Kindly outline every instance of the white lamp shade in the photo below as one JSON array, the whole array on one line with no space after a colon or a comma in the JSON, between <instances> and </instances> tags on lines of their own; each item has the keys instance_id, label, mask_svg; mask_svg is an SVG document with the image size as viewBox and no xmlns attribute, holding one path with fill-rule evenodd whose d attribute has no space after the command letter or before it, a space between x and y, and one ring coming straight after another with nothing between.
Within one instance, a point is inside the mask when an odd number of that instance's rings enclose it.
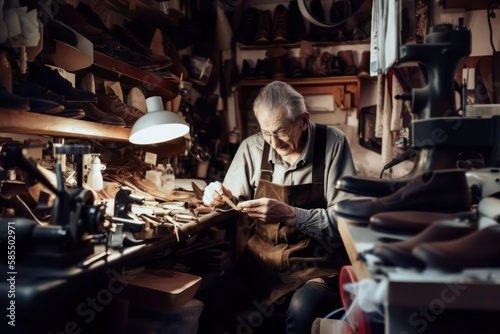
<instances>
[{"instance_id":1,"label":"white lamp shade","mask_svg":"<svg viewBox=\"0 0 500 334\"><path fill-rule=\"evenodd\" d=\"M172 112L164 110L161 97L157 96L146 98L148 113L139 118L132 127L129 139L131 143L140 145L153 144L168 141L183 136L189 132L189 127L185 121L179 116Z\"/></svg>"}]
</instances>

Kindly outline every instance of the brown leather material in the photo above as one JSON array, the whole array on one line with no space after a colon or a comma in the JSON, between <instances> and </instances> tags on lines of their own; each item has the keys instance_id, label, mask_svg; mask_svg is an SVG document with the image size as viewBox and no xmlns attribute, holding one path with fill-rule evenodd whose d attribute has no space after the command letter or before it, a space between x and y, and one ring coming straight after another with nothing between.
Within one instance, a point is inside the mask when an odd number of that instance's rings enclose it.
<instances>
[{"instance_id":1,"label":"brown leather material","mask_svg":"<svg viewBox=\"0 0 500 334\"><path fill-rule=\"evenodd\" d=\"M282 4L280 4L275 7L273 18L273 36L272 43L278 44L283 43L289 43L288 22L288 9Z\"/></svg>"},{"instance_id":2,"label":"brown leather material","mask_svg":"<svg viewBox=\"0 0 500 334\"><path fill-rule=\"evenodd\" d=\"M337 55L340 59L344 71L343 74L347 76L354 75L356 75L357 72L354 60L353 50L340 50Z\"/></svg>"},{"instance_id":3,"label":"brown leather material","mask_svg":"<svg viewBox=\"0 0 500 334\"><path fill-rule=\"evenodd\" d=\"M119 99L117 95L111 94L97 93L98 99L97 105L98 109L106 113L117 116L124 120L127 126L131 127L142 115L142 113L139 113L131 109L124 103Z\"/></svg>"},{"instance_id":4,"label":"brown leather material","mask_svg":"<svg viewBox=\"0 0 500 334\"><path fill-rule=\"evenodd\" d=\"M266 56L271 60L271 64L272 76L275 79L282 79L286 78L286 64L287 50L282 47L277 46L269 48L266 52Z\"/></svg>"},{"instance_id":5,"label":"brown leather material","mask_svg":"<svg viewBox=\"0 0 500 334\"><path fill-rule=\"evenodd\" d=\"M317 240L306 235L292 227L282 223L264 223L256 220L254 234L248 241L246 250L241 259L243 273L249 280L258 297L271 302L292 291L309 279L328 276L337 274L342 266L349 263L347 255L340 240ZM286 186L272 183L272 166L267 160L270 147L266 142L262 155L261 175L254 198L273 198L293 206L306 209L327 207L324 196L323 174L325 166L324 155L326 144L326 127L318 126L315 139L315 149L313 159L313 175L311 183ZM329 251L325 249L324 242L332 246ZM321 253L328 252L328 256L321 256L317 254L320 249ZM314 261L314 266L304 265Z\"/></svg>"},{"instance_id":6,"label":"brown leather material","mask_svg":"<svg viewBox=\"0 0 500 334\"><path fill-rule=\"evenodd\" d=\"M106 124L118 126L125 127L126 125L125 121L120 117L116 115L110 113L106 113L98 109L97 104L91 103L82 103L83 110L85 113L85 119L102 124Z\"/></svg>"},{"instance_id":7,"label":"brown leather material","mask_svg":"<svg viewBox=\"0 0 500 334\"><path fill-rule=\"evenodd\" d=\"M412 254L413 248L423 243L428 242L446 241L460 238L477 230L477 224L464 220L443 219L434 222L418 234L406 240L378 245L373 250L373 254L378 257L382 261L384 265L404 267L413 267L423 269L426 264Z\"/></svg>"},{"instance_id":8,"label":"brown leather material","mask_svg":"<svg viewBox=\"0 0 500 334\"><path fill-rule=\"evenodd\" d=\"M415 247L412 251L413 255L425 263L428 268L450 271L459 271L469 268L500 268L500 242L500 225L491 225L481 229L460 238L448 241L430 242L423 243Z\"/></svg>"},{"instance_id":9,"label":"brown leather material","mask_svg":"<svg viewBox=\"0 0 500 334\"><path fill-rule=\"evenodd\" d=\"M439 220L449 220L457 218L473 218L475 213L472 211L467 211L450 214L449 213L422 211L398 211L394 212L381 212L370 217L370 227L376 230L382 231L390 233L412 235L420 232Z\"/></svg>"},{"instance_id":10,"label":"brown leather material","mask_svg":"<svg viewBox=\"0 0 500 334\"><path fill-rule=\"evenodd\" d=\"M358 71L357 73L358 77L362 78L366 78L370 77L370 51L366 50L364 51L363 51L360 63L358 67Z\"/></svg>"},{"instance_id":11,"label":"brown leather material","mask_svg":"<svg viewBox=\"0 0 500 334\"><path fill-rule=\"evenodd\" d=\"M253 41L253 44L260 45L270 44L271 40L271 10L258 10L258 15L257 26Z\"/></svg>"},{"instance_id":12,"label":"brown leather material","mask_svg":"<svg viewBox=\"0 0 500 334\"><path fill-rule=\"evenodd\" d=\"M415 178L397 191L390 195L383 197L354 198L343 200L334 205L334 212L349 219L369 221L370 217L378 213L392 211L426 211L450 213L454 213L471 210L471 204L472 202L470 190L465 175L465 170L457 169L444 169L427 172Z\"/></svg>"},{"instance_id":13,"label":"brown leather material","mask_svg":"<svg viewBox=\"0 0 500 334\"><path fill-rule=\"evenodd\" d=\"M330 63L332 60L332 55L327 51L321 51L323 52L319 52L312 63L312 75L316 77L320 77L329 76L330 74Z\"/></svg>"}]
</instances>

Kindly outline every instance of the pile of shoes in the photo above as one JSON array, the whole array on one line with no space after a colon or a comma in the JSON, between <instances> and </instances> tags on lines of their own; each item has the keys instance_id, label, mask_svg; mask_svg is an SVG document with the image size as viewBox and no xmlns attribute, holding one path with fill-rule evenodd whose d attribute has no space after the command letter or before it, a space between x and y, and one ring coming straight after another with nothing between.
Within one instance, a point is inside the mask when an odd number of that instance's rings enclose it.
<instances>
[{"instance_id":1,"label":"pile of shoes","mask_svg":"<svg viewBox=\"0 0 500 334\"><path fill-rule=\"evenodd\" d=\"M288 7L282 4L278 4L271 14L271 10L264 10L254 7L249 7L245 9L235 33L235 41L245 45L261 45L293 43L305 40L316 42L341 42L349 40L356 40L367 39L370 34L369 24L371 17L366 18L363 22L348 28L343 23L331 28L327 28L310 23L308 32L305 19L299 8L297 0L289 1ZM310 4L310 12L315 19L322 22L343 22L360 7L360 2L356 2L351 5L351 1L332 1L329 8L325 8L322 0L312 0Z\"/></svg>"},{"instance_id":2,"label":"pile of shoes","mask_svg":"<svg viewBox=\"0 0 500 334\"><path fill-rule=\"evenodd\" d=\"M274 79L316 77L339 76L349 76L368 77L369 73L370 51L366 50L362 52L360 63L356 67L355 60L355 51L351 50L341 50L334 54L325 49L315 48L311 42L302 40L300 43L301 46L298 55L293 55L283 47L277 45L269 47L266 52L266 58L258 59L254 67L251 64L252 60L248 59L243 59L242 68L240 76L241 80L266 79L272 78Z\"/></svg>"},{"instance_id":3,"label":"pile of shoes","mask_svg":"<svg viewBox=\"0 0 500 334\"><path fill-rule=\"evenodd\" d=\"M341 178L336 188L359 196L340 201L333 209L338 215L359 223L384 236L391 235L395 238L384 238L387 242L376 245L373 249L366 251L377 257L381 265L418 269L434 269L455 272L470 268L500 268L498 249L500 206L499 192L489 185L479 202L473 202L470 189L476 186L479 178L484 185L485 176L483 171L468 171L461 169L443 169L430 171L393 180L364 179L356 177ZM490 180L496 178L495 169L489 169Z\"/></svg>"}]
</instances>

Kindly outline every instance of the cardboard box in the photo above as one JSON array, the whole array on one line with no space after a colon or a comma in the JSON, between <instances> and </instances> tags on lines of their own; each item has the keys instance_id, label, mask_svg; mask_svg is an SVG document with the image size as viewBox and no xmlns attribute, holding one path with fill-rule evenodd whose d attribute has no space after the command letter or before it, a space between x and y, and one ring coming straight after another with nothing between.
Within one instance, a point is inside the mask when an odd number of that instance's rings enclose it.
<instances>
[{"instance_id":1,"label":"cardboard box","mask_svg":"<svg viewBox=\"0 0 500 334\"><path fill-rule=\"evenodd\" d=\"M130 300L130 303L148 310L159 312L171 312L179 309L189 301L193 299L201 283L201 277L195 275L167 270L145 270L134 275L134 279L129 281L127 286L124 291L124 296Z\"/></svg>"}]
</instances>

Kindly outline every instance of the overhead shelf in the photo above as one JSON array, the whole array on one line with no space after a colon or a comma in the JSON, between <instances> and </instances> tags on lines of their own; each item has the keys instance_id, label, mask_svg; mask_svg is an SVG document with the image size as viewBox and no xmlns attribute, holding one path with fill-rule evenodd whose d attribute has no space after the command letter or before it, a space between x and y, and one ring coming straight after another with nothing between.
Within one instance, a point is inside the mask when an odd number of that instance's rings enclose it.
<instances>
[{"instance_id":1,"label":"overhead shelf","mask_svg":"<svg viewBox=\"0 0 500 334\"><path fill-rule=\"evenodd\" d=\"M94 51L94 62L91 68L93 73L102 77L113 79L134 86L143 86L150 94L148 95L156 95L161 96L164 102L172 100L179 95L179 78L174 75L169 75L168 77L164 77L149 71L143 70L100 52Z\"/></svg>"}]
</instances>

